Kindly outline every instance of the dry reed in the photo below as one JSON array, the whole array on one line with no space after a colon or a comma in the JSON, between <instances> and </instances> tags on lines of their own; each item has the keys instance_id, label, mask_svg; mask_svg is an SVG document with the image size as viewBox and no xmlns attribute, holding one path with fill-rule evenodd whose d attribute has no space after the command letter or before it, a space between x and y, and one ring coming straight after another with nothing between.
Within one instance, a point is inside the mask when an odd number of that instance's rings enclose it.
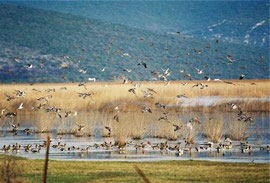
<instances>
[{"instance_id":1,"label":"dry reed","mask_svg":"<svg viewBox=\"0 0 270 183\"><path fill-rule=\"evenodd\" d=\"M182 107L176 106L177 101L176 96L180 94L185 94L190 98L210 96L215 96L228 98L229 97L233 98L236 97L250 98L249 101L240 101L241 105L245 105L246 110L253 111L269 111L269 100L261 99L263 100L251 99L254 98L264 98L269 97L269 92L270 86L267 84L268 80L250 80L245 81L231 81L237 85L227 84L223 82L211 81L188 81L190 84L183 86L181 83L187 82L173 81L170 85L165 86L164 82L140 82L142 83L140 87L136 88L136 95L127 91L132 88L134 83L122 84L118 82L105 83L85 83L87 90L83 87L79 87L76 83L48 84L36 84L32 85L20 84L16 84L0 85L0 109L6 108L9 111L16 111L22 101L24 104L24 109L19 112L22 114L26 114L33 113L32 107L36 107L45 104L45 107L57 107L64 110L85 111L96 110L101 111L112 112L115 106L117 106L124 111L137 111L146 105L153 107L156 102L161 102L174 107L170 107L167 109L178 111L183 109ZM8 102L6 95L14 97L14 91L19 90L26 91L26 97L15 97L16 98ZM151 98L144 98L144 92L150 87L156 91ZM208 85L207 88L201 89L198 87L191 87L200 82ZM195 106L194 109L201 110L206 110L212 107L210 106ZM91 96L85 98L79 97L78 93L91 93ZM219 110L228 110L224 104L220 105ZM43 100L36 100L42 97L46 98ZM50 92L47 89L56 89ZM256 83L256 85L252 85L249 83ZM67 89L62 89L62 87L66 87Z\"/></svg>"},{"instance_id":2,"label":"dry reed","mask_svg":"<svg viewBox=\"0 0 270 183\"><path fill-rule=\"evenodd\" d=\"M220 116L216 118L207 118L206 121L204 121L202 128L202 134L206 137L212 142L216 143L220 141L220 140L224 134L224 119Z\"/></svg>"},{"instance_id":3,"label":"dry reed","mask_svg":"<svg viewBox=\"0 0 270 183\"><path fill-rule=\"evenodd\" d=\"M239 121L239 120L234 118L234 119L229 120L228 123L228 131L229 137L233 140L237 140L241 141L242 140L246 140L249 136L249 134L247 132L248 123L243 121Z\"/></svg>"}]
</instances>

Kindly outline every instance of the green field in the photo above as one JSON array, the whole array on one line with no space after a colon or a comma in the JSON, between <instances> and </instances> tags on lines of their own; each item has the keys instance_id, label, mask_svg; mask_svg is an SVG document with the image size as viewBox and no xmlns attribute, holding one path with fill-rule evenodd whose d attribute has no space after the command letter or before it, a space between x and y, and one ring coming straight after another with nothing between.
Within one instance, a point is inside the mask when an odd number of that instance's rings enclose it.
<instances>
[{"instance_id":1,"label":"green field","mask_svg":"<svg viewBox=\"0 0 270 183\"><path fill-rule=\"evenodd\" d=\"M229 182L270 182L270 168L269 164L241 163L230 163L201 161L171 161L149 162L85 162L63 161L56 161L50 160L49 163L47 182L145 182L136 172L134 166L138 166L144 173L151 182ZM23 178L19 179L25 182L42 182L42 174L44 166L44 160L30 160L21 158L17 158L15 163L18 168L17 171L23 171ZM4 160L8 156L0 156L1 164L1 170L3 170L3 164Z\"/></svg>"}]
</instances>

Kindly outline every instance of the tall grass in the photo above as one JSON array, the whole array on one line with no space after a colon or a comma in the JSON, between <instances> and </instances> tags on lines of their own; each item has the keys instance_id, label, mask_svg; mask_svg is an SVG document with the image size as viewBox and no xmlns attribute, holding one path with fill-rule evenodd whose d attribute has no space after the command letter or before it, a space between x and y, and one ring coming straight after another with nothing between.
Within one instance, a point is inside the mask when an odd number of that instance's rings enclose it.
<instances>
[{"instance_id":1,"label":"tall grass","mask_svg":"<svg viewBox=\"0 0 270 183\"><path fill-rule=\"evenodd\" d=\"M177 101L176 96L180 94L186 94L189 98L193 98L207 96L231 97L260 98L269 97L270 86L267 84L268 80L258 80L254 81L231 81L236 85L230 85L223 82L205 81L189 81L188 85L182 85L185 81L175 81L166 87L164 82L142 82L141 86L136 89L136 95L127 91L133 87L133 83L126 84L122 84L118 82L114 82L108 83L104 82L96 83L86 83L87 90L83 87L79 87L76 83L48 84L42 84L28 85L24 84L4 85L0 85L0 109L5 108L9 111L16 111L22 101L24 104L24 109L18 112L23 115L34 113L33 107L37 108L38 105L45 104L45 108L50 106L57 107L65 110L84 111L91 111L96 110L100 111L113 112L114 106L119 106L120 110L128 112L129 111L137 111L146 105L153 108L156 102L160 102L169 105L168 110L178 111L183 109L182 107L176 106ZM248 102L239 100L240 104L245 106L246 109L250 111L269 111L269 100L259 100L250 99ZM26 96L21 98L16 98L10 101L6 101L6 95L14 96L14 90L21 90L26 91ZM144 98L144 93L142 92L147 90L147 88L152 88L157 92L153 94L153 98ZM217 109L222 110L230 110L226 105L226 99L224 103L219 103ZM200 82L208 85L207 88L201 89L198 87L191 87ZM78 96L79 91L81 93L92 93L92 97L83 98ZM206 110L211 108L212 106L206 106L193 107L194 110ZM45 97L48 101L37 101L41 97ZM49 92L45 90L48 88L56 90ZM67 90L60 89L65 86ZM251 82L257 83L251 86Z\"/></svg>"},{"instance_id":2,"label":"tall grass","mask_svg":"<svg viewBox=\"0 0 270 183\"><path fill-rule=\"evenodd\" d=\"M222 116L218 116L217 118L207 118L204 122L202 128L202 134L212 142L216 143L219 142L223 135L224 135L225 131L224 118L223 120Z\"/></svg>"},{"instance_id":3,"label":"tall grass","mask_svg":"<svg viewBox=\"0 0 270 183\"><path fill-rule=\"evenodd\" d=\"M251 134L247 133L248 122L240 121L237 120L239 119L234 118L228 121L228 131L229 137L233 140L246 140L250 135Z\"/></svg>"},{"instance_id":4,"label":"tall grass","mask_svg":"<svg viewBox=\"0 0 270 183\"><path fill-rule=\"evenodd\" d=\"M115 145L120 146L118 147L125 146L128 142L129 132L126 128L126 125L124 123L120 122L119 123L114 125L113 128L113 136L115 143Z\"/></svg>"},{"instance_id":5,"label":"tall grass","mask_svg":"<svg viewBox=\"0 0 270 183\"><path fill-rule=\"evenodd\" d=\"M2 161L2 163L0 171L0 182L3 183L21 183L26 181L22 181L22 177L24 173L24 164L20 162L20 161L15 158L11 156L6 156Z\"/></svg>"}]
</instances>

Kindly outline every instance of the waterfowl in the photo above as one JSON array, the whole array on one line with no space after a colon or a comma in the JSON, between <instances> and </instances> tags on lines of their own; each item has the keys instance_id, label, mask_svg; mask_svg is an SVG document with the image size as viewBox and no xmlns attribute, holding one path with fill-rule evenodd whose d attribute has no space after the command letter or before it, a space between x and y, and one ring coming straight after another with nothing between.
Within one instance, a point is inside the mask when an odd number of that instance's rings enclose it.
<instances>
[{"instance_id":1,"label":"waterfowl","mask_svg":"<svg viewBox=\"0 0 270 183\"><path fill-rule=\"evenodd\" d=\"M37 147L39 148L32 148L31 151L33 153L39 153L41 149L41 147Z\"/></svg>"},{"instance_id":2,"label":"waterfowl","mask_svg":"<svg viewBox=\"0 0 270 183\"><path fill-rule=\"evenodd\" d=\"M24 109L23 108L23 104L22 102L18 108L18 110Z\"/></svg>"},{"instance_id":3,"label":"waterfowl","mask_svg":"<svg viewBox=\"0 0 270 183\"><path fill-rule=\"evenodd\" d=\"M25 146L24 147L25 152L29 152L31 150L32 146L32 145L27 144L29 145Z\"/></svg>"},{"instance_id":4,"label":"waterfowl","mask_svg":"<svg viewBox=\"0 0 270 183\"><path fill-rule=\"evenodd\" d=\"M223 154L225 150L225 145L223 144L218 144L220 145L216 148L218 153L222 152Z\"/></svg>"},{"instance_id":5,"label":"waterfowl","mask_svg":"<svg viewBox=\"0 0 270 183\"><path fill-rule=\"evenodd\" d=\"M28 128L26 128L21 132L27 133L27 135L31 134L32 132L32 130Z\"/></svg>"},{"instance_id":6,"label":"waterfowl","mask_svg":"<svg viewBox=\"0 0 270 183\"><path fill-rule=\"evenodd\" d=\"M119 121L119 116L117 115L116 114L113 118L113 120L117 121L118 123Z\"/></svg>"},{"instance_id":7,"label":"waterfowl","mask_svg":"<svg viewBox=\"0 0 270 183\"><path fill-rule=\"evenodd\" d=\"M166 107L166 105L159 102L157 102L156 104L155 102L155 106L158 108L162 108L165 109Z\"/></svg>"},{"instance_id":8,"label":"waterfowl","mask_svg":"<svg viewBox=\"0 0 270 183\"><path fill-rule=\"evenodd\" d=\"M155 144L157 145L153 145L152 148L154 150L158 150L160 148L159 145L160 144Z\"/></svg>"},{"instance_id":9,"label":"waterfowl","mask_svg":"<svg viewBox=\"0 0 270 183\"><path fill-rule=\"evenodd\" d=\"M179 148L178 151L178 155L180 156L184 154L184 150Z\"/></svg>"},{"instance_id":10,"label":"waterfowl","mask_svg":"<svg viewBox=\"0 0 270 183\"><path fill-rule=\"evenodd\" d=\"M111 128L107 126L104 126L105 129L108 130L108 136L111 136Z\"/></svg>"},{"instance_id":11,"label":"waterfowl","mask_svg":"<svg viewBox=\"0 0 270 183\"><path fill-rule=\"evenodd\" d=\"M151 108L147 107L145 107L142 109L142 113L146 113L147 112L152 113Z\"/></svg>"},{"instance_id":12,"label":"waterfowl","mask_svg":"<svg viewBox=\"0 0 270 183\"><path fill-rule=\"evenodd\" d=\"M58 148L60 146L60 142L58 142L57 145L52 145L52 148Z\"/></svg>"},{"instance_id":13,"label":"waterfowl","mask_svg":"<svg viewBox=\"0 0 270 183\"><path fill-rule=\"evenodd\" d=\"M22 145L18 145L16 142L16 144L12 146L12 151L17 153L20 152L21 146Z\"/></svg>"},{"instance_id":14,"label":"waterfowl","mask_svg":"<svg viewBox=\"0 0 270 183\"><path fill-rule=\"evenodd\" d=\"M89 146L84 149L81 149L81 152L86 153L88 153Z\"/></svg>"},{"instance_id":15,"label":"waterfowl","mask_svg":"<svg viewBox=\"0 0 270 183\"><path fill-rule=\"evenodd\" d=\"M232 149L232 142L230 142L230 143L226 145L226 149Z\"/></svg>"},{"instance_id":16,"label":"waterfowl","mask_svg":"<svg viewBox=\"0 0 270 183\"><path fill-rule=\"evenodd\" d=\"M252 151L252 146L250 145L246 147L243 147L241 150L242 153L246 153L250 154Z\"/></svg>"},{"instance_id":17,"label":"waterfowl","mask_svg":"<svg viewBox=\"0 0 270 183\"><path fill-rule=\"evenodd\" d=\"M174 131L177 131L181 129L183 125L179 125L181 126L174 124L173 123Z\"/></svg>"}]
</instances>

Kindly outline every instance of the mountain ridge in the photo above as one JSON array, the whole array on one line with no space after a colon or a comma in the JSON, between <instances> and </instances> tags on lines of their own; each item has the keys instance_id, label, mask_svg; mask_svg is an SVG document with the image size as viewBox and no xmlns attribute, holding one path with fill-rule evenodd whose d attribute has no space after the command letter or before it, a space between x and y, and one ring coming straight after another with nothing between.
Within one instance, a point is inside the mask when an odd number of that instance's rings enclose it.
<instances>
[{"instance_id":1,"label":"mountain ridge","mask_svg":"<svg viewBox=\"0 0 270 183\"><path fill-rule=\"evenodd\" d=\"M225 43L202 39L187 38L181 35L160 34L125 26L118 24L113 24L83 17L64 14L57 12L10 5L2 5L0 7L2 16L0 23L0 43L1 47L0 56L1 72L0 82L10 82L14 80L17 82L57 82L86 81L90 77L95 77L101 81L110 81L121 77L125 77L134 80L151 80L155 78L150 71L162 72L161 68L165 69L169 68L173 73L167 79L176 80L185 79L184 74L179 72L180 69L186 69L185 73L191 73L193 79L203 79L207 75L212 77L221 77L221 79L237 79L241 73L248 72L247 78L266 78L270 76L267 71L262 72L258 64L245 61L253 59L259 60L262 54L267 59L266 50L249 46L243 46L238 49L239 45ZM238 69L231 68L227 64L223 64L217 60L217 56L222 56L224 62L227 62L226 55L231 54L233 58L239 60L234 64ZM204 75L197 75L195 68L214 62L217 68L199 68L204 70ZM146 59L148 66L146 69L136 64ZM239 50L243 53L247 51L249 55L236 55ZM219 67L226 65L228 70L222 70L221 75ZM69 66L66 69L60 66L67 62ZM133 69L131 73L122 70L126 68ZM26 64L34 64L32 69L27 68ZM207 49L206 46L210 41L212 48ZM14 61L14 57L19 57L20 63ZM9 74L6 70L12 70L15 75ZM247 67L246 71L241 69L242 64ZM197 63L201 60L206 60L206 63ZM12 50L8 53L2 50L6 49ZM109 54L103 50L109 48ZM63 59L63 56L67 56L71 59ZM250 74L252 68L256 72ZM86 70L86 73L80 72L80 70ZM100 71L105 67L106 72ZM203 54L198 54L199 49ZM111 44L111 38L115 39ZM219 52L214 51L219 48ZM186 56L188 52L191 56ZM150 45L154 42L154 46ZM229 73L233 71L237 73ZM196 46L197 52L194 49Z\"/></svg>"}]
</instances>

